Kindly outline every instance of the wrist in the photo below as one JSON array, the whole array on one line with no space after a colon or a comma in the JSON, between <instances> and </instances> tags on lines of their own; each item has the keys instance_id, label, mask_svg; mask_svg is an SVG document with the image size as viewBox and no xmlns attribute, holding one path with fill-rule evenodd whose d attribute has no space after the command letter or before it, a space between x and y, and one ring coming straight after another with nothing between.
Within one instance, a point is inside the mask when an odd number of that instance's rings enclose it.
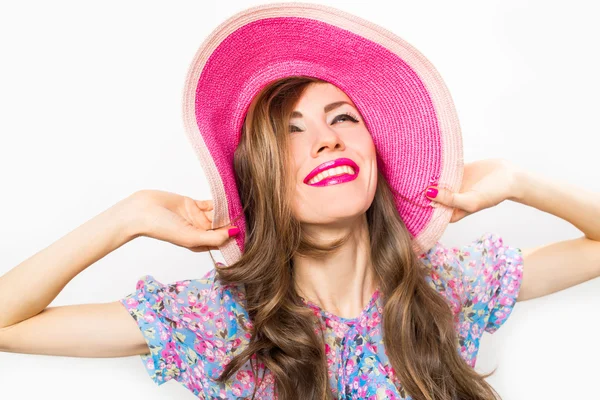
<instances>
[{"instance_id":1,"label":"wrist","mask_svg":"<svg viewBox=\"0 0 600 400\"><path fill-rule=\"evenodd\" d=\"M127 242L143 235L142 223L140 214L139 213L140 208L138 204L139 202L137 192L136 192L114 204L111 208L114 221L123 242Z\"/></svg>"},{"instance_id":2,"label":"wrist","mask_svg":"<svg viewBox=\"0 0 600 400\"><path fill-rule=\"evenodd\" d=\"M513 166L511 168L512 180L512 184L510 188L508 199L516 202L523 203L525 200L526 195L526 191L528 184L528 175L527 171L519 167Z\"/></svg>"}]
</instances>

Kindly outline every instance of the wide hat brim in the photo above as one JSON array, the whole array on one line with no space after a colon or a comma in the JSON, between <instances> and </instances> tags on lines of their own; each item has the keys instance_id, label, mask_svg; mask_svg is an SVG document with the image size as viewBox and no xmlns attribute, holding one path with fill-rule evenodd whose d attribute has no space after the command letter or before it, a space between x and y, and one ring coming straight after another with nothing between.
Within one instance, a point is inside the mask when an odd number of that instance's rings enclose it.
<instances>
[{"instance_id":1,"label":"wide hat brim","mask_svg":"<svg viewBox=\"0 0 600 400\"><path fill-rule=\"evenodd\" d=\"M186 132L207 177L214 203L213 228L234 222L241 232L219 248L228 266L237 261L243 252L246 226L234 176L233 157L240 138L244 117L253 98L270 82L291 75L311 76L330 82L345 92L357 107L371 135L378 154L378 166L391 187L412 202L395 195L395 202L400 215L413 239L413 250L420 255L435 245L449 223L453 209L445 206L432 207L432 202L423 193L428 186L435 185L454 191L459 191L463 175L463 153L461 132L455 108L446 86L435 68L422 54L404 40L384 28L354 15L328 6L295 2L269 4L249 8L234 15L219 25L200 46L188 71L183 96L183 115Z\"/></svg>"}]
</instances>

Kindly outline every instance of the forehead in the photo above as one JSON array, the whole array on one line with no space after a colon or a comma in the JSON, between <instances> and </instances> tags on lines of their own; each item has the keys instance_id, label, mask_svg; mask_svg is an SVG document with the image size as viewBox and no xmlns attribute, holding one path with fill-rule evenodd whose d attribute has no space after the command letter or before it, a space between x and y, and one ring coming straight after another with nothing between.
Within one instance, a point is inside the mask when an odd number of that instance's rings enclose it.
<instances>
[{"instance_id":1,"label":"forehead","mask_svg":"<svg viewBox=\"0 0 600 400\"><path fill-rule=\"evenodd\" d=\"M308 85L296 105L300 108L310 106L322 107L323 104L327 104L333 101L339 101L343 100L353 105L354 105L350 98L340 89L336 86L330 83L317 83L312 83Z\"/></svg>"}]
</instances>

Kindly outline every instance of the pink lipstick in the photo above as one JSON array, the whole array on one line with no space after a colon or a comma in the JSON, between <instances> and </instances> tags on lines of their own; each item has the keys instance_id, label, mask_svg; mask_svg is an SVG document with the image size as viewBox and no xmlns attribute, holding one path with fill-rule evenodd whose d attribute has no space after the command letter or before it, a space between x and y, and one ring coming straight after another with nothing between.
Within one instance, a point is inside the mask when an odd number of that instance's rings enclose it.
<instances>
[{"instance_id":1,"label":"pink lipstick","mask_svg":"<svg viewBox=\"0 0 600 400\"><path fill-rule=\"evenodd\" d=\"M360 169L354 161L348 158L339 158L334 160L328 161L321 164L311 171L304 180L304 183L313 186L327 186L354 180L358 175ZM341 166L349 166L354 170L354 174L343 173L335 176L329 176L315 183L310 184L309 181L320 173L321 173L332 168L340 167Z\"/></svg>"}]
</instances>

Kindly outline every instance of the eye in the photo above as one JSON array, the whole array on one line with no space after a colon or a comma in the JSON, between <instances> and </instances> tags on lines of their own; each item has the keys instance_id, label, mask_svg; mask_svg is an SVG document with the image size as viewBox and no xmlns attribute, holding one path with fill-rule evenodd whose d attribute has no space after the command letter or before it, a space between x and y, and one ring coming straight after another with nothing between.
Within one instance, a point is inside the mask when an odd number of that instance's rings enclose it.
<instances>
[{"instance_id":1,"label":"eye","mask_svg":"<svg viewBox=\"0 0 600 400\"><path fill-rule=\"evenodd\" d=\"M336 116L332 121L332 125L338 121L351 121L355 123L359 122L357 117L353 115L353 114L349 112L345 112ZM302 130L296 126L294 125L289 125L289 129L290 133L298 132L302 132Z\"/></svg>"},{"instance_id":2,"label":"eye","mask_svg":"<svg viewBox=\"0 0 600 400\"><path fill-rule=\"evenodd\" d=\"M358 121L357 117L348 112L342 114L340 114L335 117L332 122L332 124L336 122L337 121L345 121L349 120L355 123L359 122Z\"/></svg>"}]
</instances>

